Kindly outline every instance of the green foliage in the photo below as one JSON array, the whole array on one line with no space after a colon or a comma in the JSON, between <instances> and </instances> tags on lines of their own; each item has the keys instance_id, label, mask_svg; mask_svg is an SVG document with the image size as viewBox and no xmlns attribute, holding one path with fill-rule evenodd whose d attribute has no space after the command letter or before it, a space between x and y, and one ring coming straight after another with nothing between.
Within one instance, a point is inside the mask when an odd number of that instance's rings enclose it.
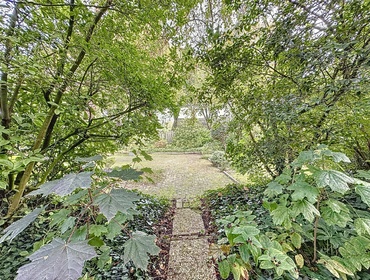
<instances>
[{"instance_id":1,"label":"green foliage","mask_svg":"<svg viewBox=\"0 0 370 280\"><path fill-rule=\"evenodd\" d=\"M148 235L140 231L132 233L132 236L124 245L125 250L124 255L124 261L127 262L131 260L137 268L145 270L147 269L149 259L149 255L156 255L160 253L160 249L155 243L156 236Z\"/></svg>"},{"instance_id":2,"label":"green foliage","mask_svg":"<svg viewBox=\"0 0 370 280\"><path fill-rule=\"evenodd\" d=\"M228 162L225 156L225 152L221 151L216 151L212 153L212 154L209 158L209 159L215 167L217 167L221 169L221 170L225 170L228 166Z\"/></svg>"},{"instance_id":3,"label":"green foliage","mask_svg":"<svg viewBox=\"0 0 370 280\"><path fill-rule=\"evenodd\" d=\"M112 189L107 193L103 193L98 195L94 200L94 204L98 206L101 213L107 218L108 222L119 212L123 214L128 215L132 214L132 210L134 209L134 202L140 198L135 194L124 189Z\"/></svg>"},{"instance_id":4,"label":"green foliage","mask_svg":"<svg viewBox=\"0 0 370 280\"><path fill-rule=\"evenodd\" d=\"M177 128L176 128L174 137L172 143L172 145L178 148L182 148L186 149L197 148L201 147L207 143L211 141L210 131L206 128L195 119L187 119Z\"/></svg>"},{"instance_id":5,"label":"green foliage","mask_svg":"<svg viewBox=\"0 0 370 280\"><path fill-rule=\"evenodd\" d=\"M26 228L30 225L45 208L43 207L39 207L41 208L37 208L19 220L13 223L3 231L4 235L0 238L0 243L7 241L7 240L11 242L14 238Z\"/></svg>"},{"instance_id":6,"label":"green foliage","mask_svg":"<svg viewBox=\"0 0 370 280\"><path fill-rule=\"evenodd\" d=\"M175 1L176 13L171 5L150 1L137 5L120 1L105 0L98 3L84 3L70 0L58 6L42 3L22 3L14 2L2 7L0 19L0 36L4 45L1 55L1 91L0 162L3 167L0 172L0 183L1 211L10 216L19 206L23 196L45 182L61 178L67 174L76 173L86 167L85 163L102 165L102 158L131 143L139 146L151 139L155 139L160 125L156 114L174 106L175 89L181 86L183 69L177 64L178 53L168 45L168 41L174 35L172 23L179 26L183 24L188 11L194 2Z\"/></svg>"},{"instance_id":7,"label":"green foliage","mask_svg":"<svg viewBox=\"0 0 370 280\"><path fill-rule=\"evenodd\" d=\"M267 198L261 198L261 188L235 191L229 188L208 194L208 202L217 221L221 235L219 241L223 253L218 259L220 274L224 280L231 274L233 265L246 274L276 279L286 279L304 277L323 279L339 278L346 279L352 277L362 279L370 265L369 245L370 229L367 198L356 194L359 186L365 191L369 190L369 183L352 177L342 171L341 163L348 163L348 159L344 154L331 151L325 146L320 146L315 150L302 152L275 180L269 183L263 192ZM256 193L261 203L255 204L251 200ZM261 204L270 214L260 211Z\"/></svg>"},{"instance_id":8,"label":"green foliage","mask_svg":"<svg viewBox=\"0 0 370 280\"><path fill-rule=\"evenodd\" d=\"M321 1L257 1L248 0L243 2L239 1L228 1L222 6L239 19L234 21L225 15L223 23L229 28L219 30L210 36L202 48L198 46L196 52L201 52L200 57L208 74L199 93L200 98L213 110L222 109L229 113L227 151L234 165L243 172L252 170L257 167L266 170L272 178L281 173L286 163L290 162L303 150L309 149L319 143L329 144L349 155L357 169L369 169L370 150L368 145L370 132L370 96L367 89L370 82L368 64L369 58L368 43L364 38L368 37L370 30L365 19L370 16L370 5L368 1L349 0L339 6L335 0Z\"/></svg>"},{"instance_id":9,"label":"green foliage","mask_svg":"<svg viewBox=\"0 0 370 280\"><path fill-rule=\"evenodd\" d=\"M226 260L220 261L219 266L221 263L220 273L225 280L228 276L232 271L235 279L243 279L244 275L248 273L252 266L258 267L263 270L273 269L278 276L280 276L284 273L287 272L296 279L298 278L297 268L293 260L287 255L285 250L279 242L270 238L266 235L261 234L257 224L254 221L255 217L251 211L243 212L241 211L218 221L224 228L228 243L232 247L231 251L236 253L227 256ZM237 271L243 273L238 274L234 272L233 273L235 263L239 269Z\"/></svg>"},{"instance_id":10,"label":"green foliage","mask_svg":"<svg viewBox=\"0 0 370 280\"><path fill-rule=\"evenodd\" d=\"M92 172L82 172L75 174L66 174L63 178L56 180L48 182L42 185L36 190L28 194L29 196L41 194L45 196L52 194L52 193L60 196L64 196L72 193L75 189L80 188L84 189L86 188L90 188L92 183L92 179L91 178Z\"/></svg>"},{"instance_id":11,"label":"green foliage","mask_svg":"<svg viewBox=\"0 0 370 280\"><path fill-rule=\"evenodd\" d=\"M83 267L85 261L97 256L97 255L93 247L89 246L86 241L72 242L66 242L62 239L56 238L50 243L44 246L29 257L32 262L21 267L18 271L17 280L30 279L60 279L64 278L69 279L78 279L81 275Z\"/></svg>"},{"instance_id":12,"label":"green foliage","mask_svg":"<svg viewBox=\"0 0 370 280\"><path fill-rule=\"evenodd\" d=\"M279 202L273 208L269 208L275 224L282 225L288 231L297 226L295 221L299 221L300 225L314 235L305 234L313 243L313 261L316 261L317 251L326 254L333 253L333 250L329 250L324 241L329 241L331 248L337 248L342 244L356 238L355 232L348 230L347 225L355 226L359 235L367 234L367 219L358 219L353 223L353 218L359 215L354 207L344 200L345 196L354 191L353 184L358 184L363 190L368 190L368 183L351 177L342 172L332 169L336 164L339 169L339 162L349 163L349 159L344 154L330 151L326 146L319 146L317 150L303 151L292 164L275 180L273 184L269 184L265 192L270 198L275 197ZM318 263L322 264L336 277L345 277L345 275L353 275L361 270L361 266L356 267L347 265L349 255L343 254L344 248L340 247L341 256L335 254L330 257L321 255ZM276 184L279 184L279 192L276 191ZM338 237L342 238L337 244ZM266 208L270 205L265 202Z\"/></svg>"},{"instance_id":13,"label":"green foliage","mask_svg":"<svg viewBox=\"0 0 370 280\"><path fill-rule=\"evenodd\" d=\"M105 239L112 240L123 230L128 220L133 220L135 214L139 214L135 204L142 198L135 193L121 188L117 188L110 178L112 174L100 171L101 177L93 183L91 177L94 172L84 172L76 174L69 174L58 180L46 183L30 195L42 194L45 196L53 194L58 203L58 208L54 205L48 217L45 213L41 218L47 222L53 230L49 231L43 238L43 242L34 245L34 253L28 257L32 262L19 268L17 279L40 279L45 275L49 278L53 275L58 278L78 279L81 275L85 261L98 256L95 251L94 246L101 256L98 262L100 267L104 267L105 263L110 261L106 251L110 248L105 245ZM149 254L158 254L159 250L155 243L155 237L138 231L133 233L124 245L124 254L125 262L130 262L143 272L147 269ZM2 232L6 233L0 238L1 243L7 240L11 241L35 220L39 214L51 207L48 205L37 209L11 225ZM141 173L131 169L125 169L124 172L118 171L113 175L123 180L131 180L138 177ZM66 265L70 269L65 269Z\"/></svg>"}]
</instances>

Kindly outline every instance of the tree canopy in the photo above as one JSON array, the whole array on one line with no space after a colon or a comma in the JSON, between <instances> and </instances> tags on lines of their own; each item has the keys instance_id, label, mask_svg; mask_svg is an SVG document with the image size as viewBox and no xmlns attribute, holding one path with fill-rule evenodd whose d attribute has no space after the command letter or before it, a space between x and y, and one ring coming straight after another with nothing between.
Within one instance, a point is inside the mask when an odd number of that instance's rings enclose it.
<instances>
[{"instance_id":1,"label":"tree canopy","mask_svg":"<svg viewBox=\"0 0 370 280\"><path fill-rule=\"evenodd\" d=\"M77 156L91 156L96 154L113 152L131 141L140 141L155 137L159 124L155 113L171 106L179 74L176 70L175 54L168 42L174 32L168 22L179 22L192 2L120 1L72 1L19 1L9 2L1 7L1 36L2 40L1 89L0 93L2 126L1 159L4 166L1 175L1 197L8 197L12 192L16 192L9 213L17 208L24 191L48 179L56 178L77 167L67 163Z\"/></svg>"},{"instance_id":2,"label":"tree canopy","mask_svg":"<svg viewBox=\"0 0 370 280\"><path fill-rule=\"evenodd\" d=\"M369 94L367 89L369 85L369 28L368 21L370 17L369 1L291 1L228 1L227 7L233 11L234 23L210 37L210 45L202 51L202 60L210 72L208 79L200 98L206 100L217 98L216 106L226 107L233 113L229 131L233 135L228 147L230 157L240 169L246 171L258 163L265 168L270 175L275 176L282 172L284 166L294 158L300 151L313 147L319 143L329 144L351 155L358 167L369 169L369 131Z\"/></svg>"}]
</instances>

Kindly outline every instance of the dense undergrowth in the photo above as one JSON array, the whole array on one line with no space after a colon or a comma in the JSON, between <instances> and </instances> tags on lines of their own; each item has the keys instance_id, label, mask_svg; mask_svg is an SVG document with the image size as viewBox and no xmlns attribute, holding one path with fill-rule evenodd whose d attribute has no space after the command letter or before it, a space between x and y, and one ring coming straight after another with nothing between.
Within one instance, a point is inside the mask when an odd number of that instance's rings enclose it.
<instances>
[{"instance_id":1,"label":"dense undergrowth","mask_svg":"<svg viewBox=\"0 0 370 280\"><path fill-rule=\"evenodd\" d=\"M132 280L151 279L154 277L157 279L164 279L165 272L163 270L166 268L168 260L166 254L161 253L159 256L152 256L147 271L136 269L132 262L125 263L123 258L124 244L129 238L129 233L139 230L150 235L158 235L157 244L163 251L169 250L165 240L169 240L167 236L170 232L172 227L169 223L172 221L171 217L171 205L168 200L155 198L151 196L140 194L142 198L135 203L138 211L133 220L128 221L124 230L112 240L104 239L105 244L111 248L110 253L88 261L85 265L82 279L128 279ZM35 250L34 244L38 245L52 228L45 217L40 216L35 222L13 240L10 244L6 243L0 244L0 253L2 257L0 259L0 280L10 280L15 278L18 268L30 261L26 258Z\"/></svg>"},{"instance_id":2,"label":"dense undergrowth","mask_svg":"<svg viewBox=\"0 0 370 280\"><path fill-rule=\"evenodd\" d=\"M266 195L268 186L253 186L247 187L233 184L221 189L208 191L203 198L204 204L204 211L209 211L211 218L206 226L209 232L214 234L213 242L218 243L218 252L215 257L218 265L218 279L249 279L253 280L272 279L315 279L319 280L342 279L370 279L370 273L368 266L370 259L368 244L364 243L360 244L365 253L357 257L353 248L353 261L359 261L358 266L363 270L351 275L346 262L342 261L344 249L350 247L358 237L368 241L368 237L366 232L357 236L353 221L362 215L368 217L368 207L357 195L352 194L339 198L338 205L346 204L350 210L350 218L345 226L341 225L340 216L336 224L327 225L323 219L319 220L316 236L316 245L319 250L319 256L326 261L312 261L313 251L313 232L302 218L292 219L292 223L298 222L297 228L292 227L288 230L282 225L276 225L276 217L270 214L268 207L269 200ZM288 272L289 265L295 265L296 277ZM285 270L277 271L279 266L285 267ZM276 249L269 249L274 247L279 248L281 253ZM299 225L304 231L298 230ZM337 272L339 277L333 276ZM281 213L280 219L285 214ZM341 269L347 273L342 273ZM266 247L268 243L270 248ZM256 247L252 247L254 243Z\"/></svg>"}]
</instances>

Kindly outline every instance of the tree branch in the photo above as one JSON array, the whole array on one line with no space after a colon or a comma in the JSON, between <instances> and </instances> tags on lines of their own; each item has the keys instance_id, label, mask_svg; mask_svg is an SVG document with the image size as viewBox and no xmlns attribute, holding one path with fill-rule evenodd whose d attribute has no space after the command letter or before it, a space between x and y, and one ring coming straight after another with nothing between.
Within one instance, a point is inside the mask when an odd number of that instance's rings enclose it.
<instances>
[{"instance_id":1,"label":"tree branch","mask_svg":"<svg viewBox=\"0 0 370 280\"><path fill-rule=\"evenodd\" d=\"M1 79L0 92L1 125L6 128L10 128L10 114L8 100L8 74L11 56L11 54L13 47L12 42L9 38L14 35L17 19L18 21L18 4L15 4L12 14L10 18L9 26L6 32L6 37L4 55L4 63L5 67L2 71L0 81ZM3 133L2 137L5 139L9 139L9 135L4 133Z\"/></svg>"}]
</instances>

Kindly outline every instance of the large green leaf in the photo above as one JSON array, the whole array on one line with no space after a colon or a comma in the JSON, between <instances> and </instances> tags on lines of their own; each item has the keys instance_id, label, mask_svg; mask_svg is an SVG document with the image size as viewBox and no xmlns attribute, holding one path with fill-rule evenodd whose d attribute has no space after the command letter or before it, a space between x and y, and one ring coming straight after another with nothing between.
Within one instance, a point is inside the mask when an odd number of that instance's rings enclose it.
<instances>
[{"instance_id":1,"label":"large green leaf","mask_svg":"<svg viewBox=\"0 0 370 280\"><path fill-rule=\"evenodd\" d=\"M13 164L10 160L9 161L7 155L1 154L0 155L0 165L4 167L2 168L7 167L8 169L12 169L14 165Z\"/></svg>"},{"instance_id":2,"label":"large green leaf","mask_svg":"<svg viewBox=\"0 0 370 280\"><path fill-rule=\"evenodd\" d=\"M273 197L278 195L282 193L283 191L283 186L277 182L275 181L273 181L268 184L266 190L265 188L264 194L269 197Z\"/></svg>"},{"instance_id":3,"label":"large green leaf","mask_svg":"<svg viewBox=\"0 0 370 280\"><path fill-rule=\"evenodd\" d=\"M356 270L360 271L363 267L369 270L370 266L370 260L368 251L370 250L370 239L363 236L355 236L357 237L352 237L346 242L345 242L344 246L339 248L340 253L344 259L345 263L352 271L356 271Z\"/></svg>"},{"instance_id":4,"label":"large green leaf","mask_svg":"<svg viewBox=\"0 0 370 280\"><path fill-rule=\"evenodd\" d=\"M292 162L292 166L295 167L301 167L306 164L309 163L313 162L316 158L316 156L313 151L302 151L297 158Z\"/></svg>"},{"instance_id":5,"label":"large green leaf","mask_svg":"<svg viewBox=\"0 0 370 280\"><path fill-rule=\"evenodd\" d=\"M125 168L121 169L115 169L108 173L106 174L110 177L114 177L119 178L126 181L131 180L138 180L142 177L139 177L145 172L134 170L136 169L128 168Z\"/></svg>"},{"instance_id":6,"label":"large green leaf","mask_svg":"<svg viewBox=\"0 0 370 280\"><path fill-rule=\"evenodd\" d=\"M326 187L326 186L330 187L332 191L335 191L340 193L343 194L349 190L348 182L349 183L354 183L354 179L341 172L334 170L320 170L314 174L316 182L319 187Z\"/></svg>"},{"instance_id":7,"label":"large green leaf","mask_svg":"<svg viewBox=\"0 0 370 280\"><path fill-rule=\"evenodd\" d=\"M334 161L339 163L340 162L350 163L351 162L349 158L344 154L340 152L334 152L328 149L324 149L323 151L322 149L322 154L326 156L332 157Z\"/></svg>"},{"instance_id":8,"label":"large green leaf","mask_svg":"<svg viewBox=\"0 0 370 280\"><path fill-rule=\"evenodd\" d=\"M332 226L337 225L344 228L345 226L346 228L347 223L352 220L349 214L345 212L342 211L340 212L333 211L332 208L325 206L324 206L320 208L322 216L322 217L325 221L327 224Z\"/></svg>"},{"instance_id":9,"label":"large green leaf","mask_svg":"<svg viewBox=\"0 0 370 280\"><path fill-rule=\"evenodd\" d=\"M253 226L237 226L239 227L235 227L232 232L234 234L241 234L246 236L247 238L250 237L258 235L260 231L257 227Z\"/></svg>"},{"instance_id":10,"label":"large green leaf","mask_svg":"<svg viewBox=\"0 0 370 280\"><path fill-rule=\"evenodd\" d=\"M221 278L224 279L226 279L229 275L231 271L230 265L227 259L225 259L220 262L218 262L218 266Z\"/></svg>"},{"instance_id":11,"label":"large green leaf","mask_svg":"<svg viewBox=\"0 0 370 280\"><path fill-rule=\"evenodd\" d=\"M80 278L85 261L97 256L96 252L92 247L88 245L86 240L82 241L67 243L63 239L56 238L51 243L44 246L30 256L29 258L32 262L23 266L18 269L16 280L30 280L53 279L59 280L64 279L72 280Z\"/></svg>"},{"instance_id":12,"label":"large green leaf","mask_svg":"<svg viewBox=\"0 0 370 280\"><path fill-rule=\"evenodd\" d=\"M302 240L302 239L301 235L296 232L295 232L290 236L293 246L298 249L301 248Z\"/></svg>"},{"instance_id":13,"label":"large green leaf","mask_svg":"<svg viewBox=\"0 0 370 280\"><path fill-rule=\"evenodd\" d=\"M107 226L108 232L106 236L107 239L113 240L115 236L116 236L122 231L123 225L127 220L127 216L123 214L120 212L118 212L115 217L111 219Z\"/></svg>"},{"instance_id":14,"label":"large green leaf","mask_svg":"<svg viewBox=\"0 0 370 280\"><path fill-rule=\"evenodd\" d=\"M344 203L334 199L329 199L324 202L324 203L334 211L334 212L338 213L343 212L348 213L350 212L346 204L344 204Z\"/></svg>"},{"instance_id":15,"label":"large green leaf","mask_svg":"<svg viewBox=\"0 0 370 280\"><path fill-rule=\"evenodd\" d=\"M75 160L78 162L86 162L86 163L90 162L99 161L103 159L104 158L100 155L94 155L96 156L86 157L77 157Z\"/></svg>"},{"instance_id":16,"label":"large green leaf","mask_svg":"<svg viewBox=\"0 0 370 280\"><path fill-rule=\"evenodd\" d=\"M315 215L320 217L320 213L313 204L308 201L304 199L303 200L292 202L292 211L295 217L301 214L303 215L305 219L311 222L314 220Z\"/></svg>"},{"instance_id":17,"label":"large green leaf","mask_svg":"<svg viewBox=\"0 0 370 280\"><path fill-rule=\"evenodd\" d=\"M367 171L363 170L358 170L356 176L357 177L363 178L369 180L370 180L370 172L368 169Z\"/></svg>"},{"instance_id":18,"label":"large green leaf","mask_svg":"<svg viewBox=\"0 0 370 280\"><path fill-rule=\"evenodd\" d=\"M128 191L124 189L112 189L109 193L105 193L101 194L94 199L94 204L99 206L100 211L107 219L109 221L119 212L126 214L131 214L129 210L131 209L135 209L135 205L133 202L137 201L141 198L138 195L131 191Z\"/></svg>"},{"instance_id":19,"label":"large green leaf","mask_svg":"<svg viewBox=\"0 0 370 280\"><path fill-rule=\"evenodd\" d=\"M98 225L94 224L89 227L89 234L94 236L99 237L106 233L108 233L108 229L107 227L103 225Z\"/></svg>"},{"instance_id":20,"label":"large green leaf","mask_svg":"<svg viewBox=\"0 0 370 280\"><path fill-rule=\"evenodd\" d=\"M354 274L340 263L337 261L333 259L327 258L329 257L325 257L321 259L317 262L325 266L335 277L340 278L340 273L344 273L344 274L353 276Z\"/></svg>"},{"instance_id":21,"label":"large green leaf","mask_svg":"<svg viewBox=\"0 0 370 280\"><path fill-rule=\"evenodd\" d=\"M360 235L365 235L370 236L370 219L358 218L354 221L355 231Z\"/></svg>"},{"instance_id":22,"label":"large green leaf","mask_svg":"<svg viewBox=\"0 0 370 280\"><path fill-rule=\"evenodd\" d=\"M92 182L91 175L94 173L90 172L83 172L79 173L74 173L66 175L60 179L48 182L40 186L40 188L28 194L30 196L34 195L43 194L43 197L53 193L61 196L65 196L71 193L78 188L86 189L90 187Z\"/></svg>"},{"instance_id":23,"label":"large green leaf","mask_svg":"<svg viewBox=\"0 0 370 280\"><path fill-rule=\"evenodd\" d=\"M355 192L361 196L362 201L368 205L370 208L370 183L369 183L359 180L357 180L357 178L355 183L357 184L355 188Z\"/></svg>"},{"instance_id":24,"label":"large green leaf","mask_svg":"<svg viewBox=\"0 0 370 280\"><path fill-rule=\"evenodd\" d=\"M276 209L271 212L271 215L273 219L274 224L279 225L284 225L288 227L289 228L291 224L291 210L285 206L279 205Z\"/></svg>"},{"instance_id":25,"label":"large green leaf","mask_svg":"<svg viewBox=\"0 0 370 280\"><path fill-rule=\"evenodd\" d=\"M293 201L296 201L301 200L305 198L312 203L316 202L318 196L320 192L318 188L312 186L306 182L302 181L296 181L298 182L294 183L287 188L288 190L292 190L294 191L291 195Z\"/></svg>"},{"instance_id":26,"label":"large green leaf","mask_svg":"<svg viewBox=\"0 0 370 280\"><path fill-rule=\"evenodd\" d=\"M4 242L6 240L12 241L16 236L20 233L34 221L37 217L45 208L46 207L39 207L41 208L37 208L19 220L13 223L5 229L3 231L4 235L0 238L0 243Z\"/></svg>"},{"instance_id":27,"label":"large green leaf","mask_svg":"<svg viewBox=\"0 0 370 280\"><path fill-rule=\"evenodd\" d=\"M127 262L131 260L137 268L144 269L142 270L147 270L148 263L149 259L149 255L156 255L160 253L160 249L155 243L156 235L147 235L145 232L137 231L132 234L132 236L124 245L124 261Z\"/></svg>"},{"instance_id":28,"label":"large green leaf","mask_svg":"<svg viewBox=\"0 0 370 280\"><path fill-rule=\"evenodd\" d=\"M71 210L62 208L64 209L62 209L55 213L49 218L51 218L50 227L53 227L54 225L58 225L65 221L71 212Z\"/></svg>"}]
</instances>

